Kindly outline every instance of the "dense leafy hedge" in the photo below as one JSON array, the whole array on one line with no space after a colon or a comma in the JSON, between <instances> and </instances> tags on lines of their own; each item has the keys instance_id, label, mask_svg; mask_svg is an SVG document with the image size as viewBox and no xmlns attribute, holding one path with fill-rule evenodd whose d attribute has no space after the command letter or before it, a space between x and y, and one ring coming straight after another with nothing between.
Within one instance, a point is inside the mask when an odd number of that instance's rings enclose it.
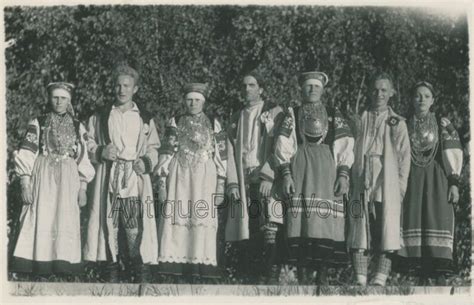
<instances>
[{"instance_id":1,"label":"dense leafy hedge","mask_svg":"<svg viewBox=\"0 0 474 305\"><path fill-rule=\"evenodd\" d=\"M294 103L299 99L297 76L300 71L316 68L327 73L330 80L325 96L326 102L336 104L350 117L366 103L366 90L369 77L377 69L386 70L393 75L398 93L391 104L402 115L408 115L408 90L413 83L422 79L432 82L439 91L438 99L434 106L435 110L450 118L461 133L464 142L468 141L469 120L468 101L468 37L466 16L447 18L417 9L395 8L283 6L276 7L200 6L76 6L72 7L5 7L5 39L15 39L16 44L6 49L7 93L8 171L9 178L8 195L9 219L17 220L19 208L17 185L13 181L11 154L25 130L27 120L47 108L45 86L50 81L64 78L77 84L76 98L74 106L80 119L84 120L99 106L111 99L111 68L120 61L126 61L138 68L141 74L140 89L135 100L154 113L161 128L165 119L182 108L180 89L185 82L196 80L209 82L213 90L206 108L225 122L232 109L239 107L239 84L242 71L258 68L267 81L266 99L286 105ZM456 208L456 253L459 275L467 280L470 269L471 237L469 180L466 172L461 195L462 200Z\"/></svg>"}]
</instances>

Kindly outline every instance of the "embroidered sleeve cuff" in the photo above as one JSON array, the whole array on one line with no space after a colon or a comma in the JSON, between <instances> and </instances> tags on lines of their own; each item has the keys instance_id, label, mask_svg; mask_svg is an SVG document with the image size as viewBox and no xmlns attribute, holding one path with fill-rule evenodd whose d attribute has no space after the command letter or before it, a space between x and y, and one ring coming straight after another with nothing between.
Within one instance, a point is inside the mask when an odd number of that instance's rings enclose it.
<instances>
[{"instance_id":1,"label":"embroidered sleeve cuff","mask_svg":"<svg viewBox=\"0 0 474 305\"><path fill-rule=\"evenodd\" d=\"M446 130L450 133L455 132L453 131L457 131L456 130L452 123L450 123L447 127L446 125Z\"/></svg>"},{"instance_id":2,"label":"embroidered sleeve cuff","mask_svg":"<svg viewBox=\"0 0 474 305\"><path fill-rule=\"evenodd\" d=\"M38 146L37 144L32 142L25 141L20 145L20 149L25 149L30 151L34 153L36 153L38 150Z\"/></svg>"},{"instance_id":3,"label":"embroidered sleeve cuff","mask_svg":"<svg viewBox=\"0 0 474 305\"><path fill-rule=\"evenodd\" d=\"M105 161L102 157L103 150L105 149L105 145L99 145L99 147L98 145L95 153L96 159L99 162Z\"/></svg>"},{"instance_id":4,"label":"embroidered sleeve cuff","mask_svg":"<svg viewBox=\"0 0 474 305\"><path fill-rule=\"evenodd\" d=\"M352 139L353 135L352 133L349 129L345 128L341 128L335 131L335 140L346 137L351 137Z\"/></svg>"},{"instance_id":5,"label":"embroidered sleeve cuff","mask_svg":"<svg viewBox=\"0 0 474 305\"><path fill-rule=\"evenodd\" d=\"M228 183L227 188L230 189L234 188L238 188L238 183Z\"/></svg>"},{"instance_id":6,"label":"embroidered sleeve cuff","mask_svg":"<svg viewBox=\"0 0 474 305\"><path fill-rule=\"evenodd\" d=\"M152 169L153 169L152 165L152 161L151 160L149 157L145 155L146 156L141 157L142 162L143 161L145 168L145 173L151 173Z\"/></svg>"},{"instance_id":7,"label":"embroidered sleeve cuff","mask_svg":"<svg viewBox=\"0 0 474 305\"><path fill-rule=\"evenodd\" d=\"M273 182L274 179L272 179L274 178L264 173L260 172L259 177L263 180L271 182Z\"/></svg>"},{"instance_id":8,"label":"embroidered sleeve cuff","mask_svg":"<svg viewBox=\"0 0 474 305\"><path fill-rule=\"evenodd\" d=\"M350 171L349 167L345 165L340 165L342 166L339 166L337 170L338 172L338 176L343 176L347 178L349 178Z\"/></svg>"},{"instance_id":9,"label":"embroidered sleeve cuff","mask_svg":"<svg viewBox=\"0 0 474 305\"><path fill-rule=\"evenodd\" d=\"M462 146L459 140L455 139L456 140L445 140L442 142L443 148L444 150L453 149L461 149L462 151Z\"/></svg>"},{"instance_id":10,"label":"embroidered sleeve cuff","mask_svg":"<svg viewBox=\"0 0 474 305\"><path fill-rule=\"evenodd\" d=\"M459 186L460 182L460 176L456 174L452 174L448 176L448 184L449 186L456 185L454 186Z\"/></svg>"},{"instance_id":11,"label":"embroidered sleeve cuff","mask_svg":"<svg viewBox=\"0 0 474 305\"><path fill-rule=\"evenodd\" d=\"M291 175L291 173L290 164L288 163L284 164L283 163L280 167L280 170L279 170L282 177L286 175Z\"/></svg>"}]
</instances>

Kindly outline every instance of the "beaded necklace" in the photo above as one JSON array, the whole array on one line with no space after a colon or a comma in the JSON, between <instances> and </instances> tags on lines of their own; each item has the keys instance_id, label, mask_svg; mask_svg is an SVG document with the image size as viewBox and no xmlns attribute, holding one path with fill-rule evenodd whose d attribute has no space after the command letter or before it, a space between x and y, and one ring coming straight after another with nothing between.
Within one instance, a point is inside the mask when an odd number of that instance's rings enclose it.
<instances>
[{"instance_id":1,"label":"beaded necklace","mask_svg":"<svg viewBox=\"0 0 474 305\"><path fill-rule=\"evenodd\" d=\"M408 126L411 145L411 150L412 162L419 167L425 167L432 163L437 152L439 143L437 122L434 114L430 112L426 115L421 117L414 115Z\"/></svg>"},{"instance_id":2,"label":"beaded necklace","mask_svg":"<svg viewBox=\"0 0 474 305\"><path fill-rule=\"evenodd\" d=\"M73 157L77 151L77 138L73 118L69 114L61 115L54 113L50 113L46 120L43 144L45 149L43 151L47 154L49 153L64 156Z\"/></svg>"},{"instance_id":3,"label":"beaded necklace","mask_svg":"<svg viewBox=\"0 0 474 305\"><path fill-rule=\"evenodd\" d=\"M183 167L185 167L190 164L194 167L198 163L207 161L213 150L213 138L212 125L207 116L202 113L198 115L187 115L181 118L177 124L179 148L178 155L178 159Z\"/></svg>"},{"instance_id":4,"label":"beaded necklace","mask_svg":"<svg viewBox=\"0 0 474 305\"><path fill-rule=\"evenodd\" d=\"M301 114L299 117L299 132L302 139L306 139L306 137L315 138L320 138L317 142L319 144L323 142L328 132L328 115L325 106L322 104L306 103L300 108Z\"/></svg>"}]
</instances>

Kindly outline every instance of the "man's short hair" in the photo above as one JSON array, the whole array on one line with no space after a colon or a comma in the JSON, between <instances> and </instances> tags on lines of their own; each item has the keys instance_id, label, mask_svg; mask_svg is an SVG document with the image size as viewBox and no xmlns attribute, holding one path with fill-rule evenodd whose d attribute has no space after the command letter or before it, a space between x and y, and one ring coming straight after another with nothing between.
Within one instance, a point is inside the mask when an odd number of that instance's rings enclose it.
<instances>
[{"instance_id":1,"label":"man's short hair","mask_svg":"<svg viewBox=\"0 0 474 305\"><path fill-rule=\"evenodd\" d=\"M264 88L265 86L265 80L260 70L255 69L244 73L243 74L242 79L243 79L248 76L250 76L254 77L257 82L257 83L260 88Z\"/></svg>"},{"instance_id":2,"label":"man's short hair","mask_svg":"<svg viewBox=\"0 0 474 305\"><path fill-rule=\"evenodd\" d=\"M139 75L137 71L133 68L130 66L125 64L121 64L115 68L114 75L114 80L116 80L119 76L123 76L124 75L132 77L134 80L134 85L137 86L138 86L139 80Z\"/></svg>"},{"instance_id":3,"label":"man's short hair","mask_svg":"<svg viewBox=\"0 0 474 305\"><path fill-rule=\"evenodd\" d=\"M389 73L385 72L381 71L383 72L377 72L372 78L370 83L370 87L373 87L376 81L379 80L383 80L381 79L387 80L389 81L392 87L393 88L394 88L394 84L393 79Z\"/></svg>"}]
</instances>

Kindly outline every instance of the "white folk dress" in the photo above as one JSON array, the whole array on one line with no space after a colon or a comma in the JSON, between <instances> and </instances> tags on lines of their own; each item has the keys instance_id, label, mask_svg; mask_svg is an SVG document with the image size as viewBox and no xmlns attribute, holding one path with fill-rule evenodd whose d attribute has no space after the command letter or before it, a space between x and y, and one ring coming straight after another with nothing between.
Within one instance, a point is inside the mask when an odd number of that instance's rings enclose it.
<instances>
[{"instance_id":1,"label":"white folk dress","mask_svg":"<svg viewBox=\"0 0 474 305\"><path fill-rule=\"evenodd\" d=\"M32 120L29 124L26 136L14 158L16 174L21 176L30 174L33 193L33 204L24 205L21 214L19 235L15 249L12 270L19 272L33 272L41 274L54 273L73 273L81 271L81 245L80 222L80 208L78 204L78 196L81 182L90 182L96 173L89 160L86 148L86 129L69 114L61 115L50 113L45 116Z\"/></svg>"},{"instance_id":2,"label":"white folk dress","mask_svg":"<svg viewBox=\"0 0 474 305\"><path fill-rule=\"evenodd\" d=\"M189 274L203 276L212 276L217 273L210 266L217 266L217 251L216 247L218 219L215 203L215 196L218 176L224 179L225 175L226 163L221 157L225 152L225 144L224 139L218 140L222 129L216 120L213 125L205 114L187 115L171 119L168 123L165 142L156 173L162 176L167 176L167 199L160 208L159 229L159 255L160 269L162 273L177 274Z\"/></svg>"}]
</instances>

